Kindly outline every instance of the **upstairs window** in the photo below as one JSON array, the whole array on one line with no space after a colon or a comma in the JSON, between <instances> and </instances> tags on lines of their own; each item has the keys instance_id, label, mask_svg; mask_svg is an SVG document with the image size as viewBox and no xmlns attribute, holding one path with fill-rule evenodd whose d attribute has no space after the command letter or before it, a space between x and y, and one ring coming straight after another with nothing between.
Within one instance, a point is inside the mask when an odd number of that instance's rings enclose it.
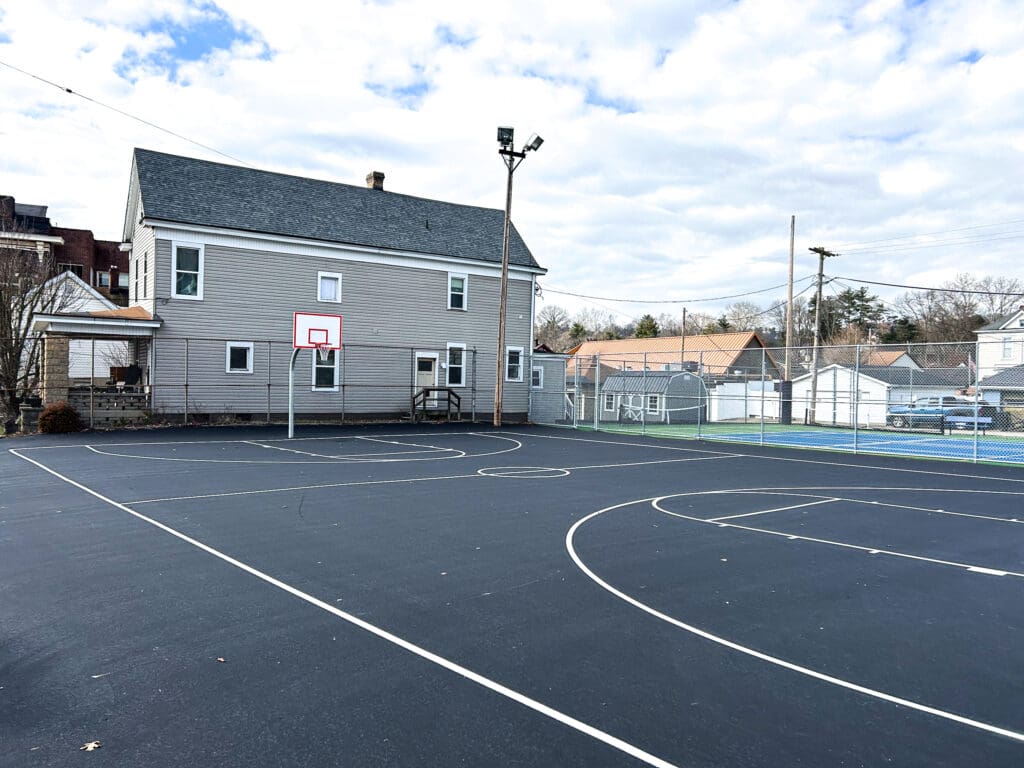
<instances>
[{"instance_id":1,"label":"upstairs window","mask_svg":"<svg viewBox=\"0 0 1024 768\"><path fill-rule=\"evenodd\" d=\"M83 266L79 264L63 263L58 263L57 268L58 272L70 272L79 277L83 277Z\"/></svg>"},{"instance_id":2,"label":"upstairs window","mask_svg":"<svg viewBox=\"0 0 1024 768\"><path fill-rule=\"evenodd\" d=\"M338 391L338 367L339 359L338 350L331 349L328 353L327 360L321 360L318 352L313 351L313 391Z\"/></svg>"},{"instance_id":3,"label":"upstairs window","mask_svg":"<svg viewBox=\"0 0 1024 768\"><path fill-rule=\"evenodd\" d=\"M172 246L172 295L176 298L199 300L203 297L204 246L200 244L182 243L174 242Z\"/></svg>"},{"instance_id":4,"label":"upstairs window","mask_svg":"<svg viewBox=\"0 0 1024 768\"><path fill-rule=\"evenodd\" d=\"M456 273L449 273L448 278L448 309L461 310L465 311L467 308L467 297L468 275Z\"/></svg>"},{"instance_id":5,"label":"upstairs window","mask_svg":"<svg viewBox=\"0 0 1024 768\"><path fill-rule=\"evenodd\" d=\"M342 294L342 277L341 273L323 272L318 272L317 300L323 302L340 303Z\"/></svg>"},{"instance_id":6,"label":"upstairs window","mask_svg":"<svg viewBox=\"0 0 1024 768\"><path fill-rule=\"evenodd\" d=\"M117 287L120 289L129 289L129 276L127 272L118 272Z\"/></svg>"},{"instance_id":7,"label":"upstairs window","mask_svg":"<svg viewBox=\"0 0 1024 768\"><path fill-rule=\"evenodd\" d=\"M97 287L110 288L110 273L107 271L96 271L95 276Z\"/></svg>"}]
</instances>

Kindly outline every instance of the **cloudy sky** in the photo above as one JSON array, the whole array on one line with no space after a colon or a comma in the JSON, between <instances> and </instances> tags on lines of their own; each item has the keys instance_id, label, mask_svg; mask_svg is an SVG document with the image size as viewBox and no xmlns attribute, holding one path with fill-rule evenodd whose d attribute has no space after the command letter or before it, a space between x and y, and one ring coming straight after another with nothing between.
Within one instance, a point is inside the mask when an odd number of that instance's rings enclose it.
<instances>
[{"instance_id":1,"label":"cloudy sky","mask_svg":"<svg viewBox=\"0 0 1024 768\"><path fill-rule=\"evenodd\" d=\"M537 131L546 143L516 171L513 219L547 273L543 301L570 309L613 309L621 322L645 312L679 312L681 304L614 303L608 299L683 300L690 311L719 312L730 302L698 299L769 289L787 280L790 215L796 215L796 278L816 272L812 245L840 252L825 271L844 278L932 286L963 272L1024 278L1024 77L1024 13L1018 0L735 1L689 0L567 3L394 0L378 2L216 0L0 0L0 191L24 203L46 204L58 225L91 229L101 238L120 239L133 146L231 162L358 185L370 170L384 171L388 190L468 204L503 207L505 174L494 139L497 125L515 126L518 144ZM746 297L765 306L786 292L781 288ZM185 138L143 124L101 105L123 111ZM901 290L868 286L885 299Z\"/></svg>"}]
</instances>

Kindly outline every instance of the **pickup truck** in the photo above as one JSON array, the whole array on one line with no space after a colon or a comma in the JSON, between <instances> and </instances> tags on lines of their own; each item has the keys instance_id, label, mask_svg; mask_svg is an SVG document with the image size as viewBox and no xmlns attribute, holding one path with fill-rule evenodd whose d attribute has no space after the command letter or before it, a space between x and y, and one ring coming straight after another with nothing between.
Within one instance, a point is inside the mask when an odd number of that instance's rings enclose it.
<instances>
[{"instance_id":1,"label":"pickup truck","mask_svg":"<svg viewBox=\"0 0 1024 768\"><path fill-rule=\"evenodd\" d=\"M886 424L898 428L928 427L943 430L947 417L955 417L956 428L972 429L976 420L979 427L989 427L997 408L984 402L979 402L976 406L974 401L963 397L947 396L931 396L919 398L909 405L889 407L886 417Z\"/></svg>"}]
</instances>

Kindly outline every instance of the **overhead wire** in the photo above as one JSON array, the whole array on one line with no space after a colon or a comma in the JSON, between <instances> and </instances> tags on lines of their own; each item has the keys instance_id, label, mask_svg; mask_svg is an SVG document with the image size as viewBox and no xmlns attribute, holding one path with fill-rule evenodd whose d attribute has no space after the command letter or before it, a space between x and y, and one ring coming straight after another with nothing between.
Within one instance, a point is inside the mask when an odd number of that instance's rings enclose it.
<instances>
[{"instance_id":1,"label":"overhead wire","mask_svg":"<svg viewBox=\"0 0 1024 768\"><path fill-rule=\"evenodd\" d=\"M858 284L875 285L923 291L999 296L1024 297L1024 292L1014 292L973 289L967 289L910 285L868 280L854 277L835 276L830 279L851 281Z\"/></svg>"},{"instance_id":2,"label":"overhead wire","mask_svg":"<svg viewBox=\"0 0 1024 768\"><path fill-rule=\"evenodd\" d=\"M664 305L662 304L686 304L718 301L755 295L783 288L788 286L788 282L777 285L752 291L723 296L664 300L640 299L630 299L596 296L560 290L548 287L542 289L547 292L579 298L620 303ZM795 280L794 285L817 277L813 274Z\"/></svg>"},{"instance_id":3,"label":"overhead wire","mask_svg":"<svg viewBox=\"0 0 1024 768\"><path fill-rule=\"evenodd\" d=\"M76 91L4 61L0 59L0 65L56 88L66 93L80 98L179 139L248 167L256 167L241 159L164 127Z\"/></svg>"}]
</instances>

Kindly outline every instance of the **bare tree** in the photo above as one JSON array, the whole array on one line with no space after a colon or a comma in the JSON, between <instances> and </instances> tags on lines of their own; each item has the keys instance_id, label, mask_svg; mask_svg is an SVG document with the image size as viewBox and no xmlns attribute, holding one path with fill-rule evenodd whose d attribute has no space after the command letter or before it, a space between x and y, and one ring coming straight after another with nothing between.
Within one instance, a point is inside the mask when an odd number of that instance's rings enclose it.
<instances>
[{"instance_id":1,"label":"bare tree","mask_svg":"<svg viewBox=\"0 0 1024 768\"><path fill-rule=\"evenodd\" d=\"M5 419L17 415L20 399L37 388L40 364L41 342L31 331L33 316L38 313L50 313L71 309L71 297L64 288L63 281L52 277L55 270L51 252L40 249L31 233L10 220L0 222L0 409Z\"/></svg>"},{"instance_id":2,"label":"bare tree","mask_svg":"<svg viewBox=\"0 0 1024 768\"><path fill-rule=\"evenodd\" d=\"M763 309L755 303L747 301L739 301L727 306L725 316L729 322L730 331L743 331L756 330L760 325L764 325Z\"/></svg>"}]
</instances>

